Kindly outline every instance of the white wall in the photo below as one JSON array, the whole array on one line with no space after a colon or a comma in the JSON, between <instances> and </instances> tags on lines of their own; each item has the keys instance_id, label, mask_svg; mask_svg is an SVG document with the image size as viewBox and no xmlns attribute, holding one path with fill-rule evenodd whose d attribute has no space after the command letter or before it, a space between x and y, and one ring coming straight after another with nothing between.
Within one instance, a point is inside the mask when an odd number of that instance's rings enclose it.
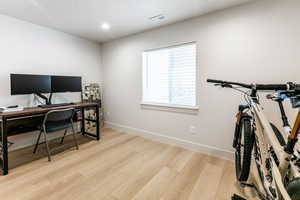
<instances>
[{"instance_id":1,"label":"white wall","mask_svg":"<svg viewBox=\"0 0 300 200\"><path fill-rule=\"evenodd\" d=\"M100 48L100 45L96 43L54 30L2 15L0 15L0 92L0 106L16 105L25 106L31 106L39 103L33 100L33 95L22 95L10 96L10 73L15 73L36 74L82 76L83 83L90 82L94 82L101 83L102 78ZM13 148L29 145L35 142L36 134L26 134L8 139L16 143ZM54 103L59 102L75 102L80 101L81 97L80 93L65 93L63 94L57 94L53 95Z\"/></svg>"},{"instance_id":2,"label":"white wall","mask_svg":"<svg viewBox=\"0 0 300 200\"><path fill-rule=\"evenodd\" d=\"M228 152L232 151L231 144L234 126L234 118L238 103L242 100L241 95L233 91L219 89L207 84L204 80L212 78L235 81L265 83L284 83L288 81L299 81L300 67L300 1L290 0L265 0L225 10L154 30L116 40L102 45L102 57L104 72L104 103L107 123L112 126L128 129L145 135L160 134L162 140L171 140L205 151L228 156ZM191 41L197 41L200 79L199 88L200 109L197 115L193 115L161 111L142 109L140 103L142 96L142 58L141 54L143 50ZM270 117L278 123L278 109L274 103L267 103L263 102ZM196 126L198 134L194 135L189 134L190 125ZM296 112L289 109L289 115L294 117Z\"/></svg>"},{"instance_id":3,"label":"white wall","mask_svg":"<svg viewBox=\"0 0 300 200\"><path fill-rule=\"evenodd\" d=\"M84 82L101 82L101 63L100 48L99 44L95 43L67 34L43 27L2 15L0 15L0 66L0 106L14 105L31 106L33 102L33 95L24 95L10 96L10 82L9 73L15 73L36 74L82 76ZM74 94L57 94L53 96L54 102L80 101L80 93Z\"/></svg>"}]
</instances>

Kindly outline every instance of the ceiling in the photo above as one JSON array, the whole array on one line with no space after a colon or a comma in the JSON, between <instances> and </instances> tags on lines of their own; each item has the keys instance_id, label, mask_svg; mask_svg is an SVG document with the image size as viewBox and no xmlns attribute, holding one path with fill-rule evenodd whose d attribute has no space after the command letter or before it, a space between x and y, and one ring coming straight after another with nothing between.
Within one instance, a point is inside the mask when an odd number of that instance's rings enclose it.
<instances>
[{"instance_id":1,"label":"ceiling","mask_svg":"<svg viewBox=\"0 0 300 200\"><path fill-rule=\"evenodd\" d=\"M204 14L213 11L245 3L254 0L20 0L0 0L0 14L8 15L20 19L59 30L92 40L103 42L128 35L140 32L164 25L173 23ZM100 28L103 23L109 23L111 27L110 31L105 31ZM151 20L148 18L161 14L166 17L162 20Z\"/></svg>"}]
</instances>

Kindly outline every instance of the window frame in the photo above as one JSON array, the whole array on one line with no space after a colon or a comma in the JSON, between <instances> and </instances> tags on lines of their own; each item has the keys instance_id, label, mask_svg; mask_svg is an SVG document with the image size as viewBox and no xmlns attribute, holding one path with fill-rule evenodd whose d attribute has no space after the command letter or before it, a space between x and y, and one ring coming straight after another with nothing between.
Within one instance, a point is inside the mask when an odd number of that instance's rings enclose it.
<instances>
[{"instance_id":1,"label":"window frame","mask_svg":"<svg viewBox=\"0 0 300 200\"><path fill-rule=\"evenodd\" d=\"M141 103L140 103L143 108L147 108L152 109L166 111L185 112L190 113L197 112L199 109L199 96L198 98L199 84L200 80L199 79L199 75L198 54L198 46L196 41L192 41L190 42L181 43L150 49L144 50L142 53L142 98ZM195 104L194 106L186 105L181 105L165 103L153 102L148 101L144 101L144 94L146 90L146 85L148 76L147 75L147 71L148 67L147 66L145 57L145 53L149 52L154 51L170 48L187 45L189 45L190 44L195 44L195 48L196 54L195 52L196 62L196 78L195 83L196 81L195 90Z\"/></svg>"}]
</instances>

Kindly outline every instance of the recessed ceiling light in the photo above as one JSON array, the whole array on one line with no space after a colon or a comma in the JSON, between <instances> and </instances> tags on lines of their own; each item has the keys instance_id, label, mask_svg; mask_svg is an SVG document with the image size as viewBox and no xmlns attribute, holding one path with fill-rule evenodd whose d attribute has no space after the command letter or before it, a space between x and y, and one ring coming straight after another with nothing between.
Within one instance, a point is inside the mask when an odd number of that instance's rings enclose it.
<instances>
[{"instance_id":1,"label":"recessed ceiling light","mask_svg":"<svg viewBox=\"0 0 300 200\"><path fill-rule=\"evenodd\" d=\"M104 30L108 30L112 27L107 23L103 23L101 26L102 29Z\"/></svg>"}]
</instances>

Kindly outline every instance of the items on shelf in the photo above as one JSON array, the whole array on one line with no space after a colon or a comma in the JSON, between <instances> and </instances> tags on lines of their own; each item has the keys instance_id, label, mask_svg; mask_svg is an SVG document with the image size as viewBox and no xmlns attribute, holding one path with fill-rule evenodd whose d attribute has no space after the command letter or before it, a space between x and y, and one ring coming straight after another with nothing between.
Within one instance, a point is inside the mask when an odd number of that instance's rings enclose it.
<instances>
[{"instance_id":1,"label":"items on shelf","mask_svg":"<svg viewBox=\"0 0 300 200\"><path fill-rule=\"evenodd\" d=\"M91 83L89 84L85 84L83 90L83 101L93 102L97 101L101 101L102 97L102 93L100 85L97 83Z\"/></svg>"},{"instance_id":2,"label":"items on shelf","mask_svg":"<svg viewBox=\"0 0 300 200\"><path fill-rule=\"evenodd\" d=\"M87 120L85 122L85 126L88 132L92 132L92 133L96 131L96 122L95 124L96 118L96 110L86 110L85 113L85 117ZM101 114L101 111L100 112Z\"/></svg>"},{"instance_id":3,"label":"items on shelf","mask_svg":"<svg viewBox=\"0 0 300 200\"><path fill-rule=\"evenodd\" d=\"M100 124L102 127L104 122L103 115L103 107L101 103L102 99L102 90L101 86L97 83L90 83L84 85L82 94L82 98L84 102L96 102L100 104L101 105L99 111L100 120ZM87 120L85 121L85 125L87 129L87 130L95 132L96 128L96 124L92 121L96 119L96 113L95 115L96 110L86 110L85 113L85 117Z\"/></svg>"}]
</instances>

